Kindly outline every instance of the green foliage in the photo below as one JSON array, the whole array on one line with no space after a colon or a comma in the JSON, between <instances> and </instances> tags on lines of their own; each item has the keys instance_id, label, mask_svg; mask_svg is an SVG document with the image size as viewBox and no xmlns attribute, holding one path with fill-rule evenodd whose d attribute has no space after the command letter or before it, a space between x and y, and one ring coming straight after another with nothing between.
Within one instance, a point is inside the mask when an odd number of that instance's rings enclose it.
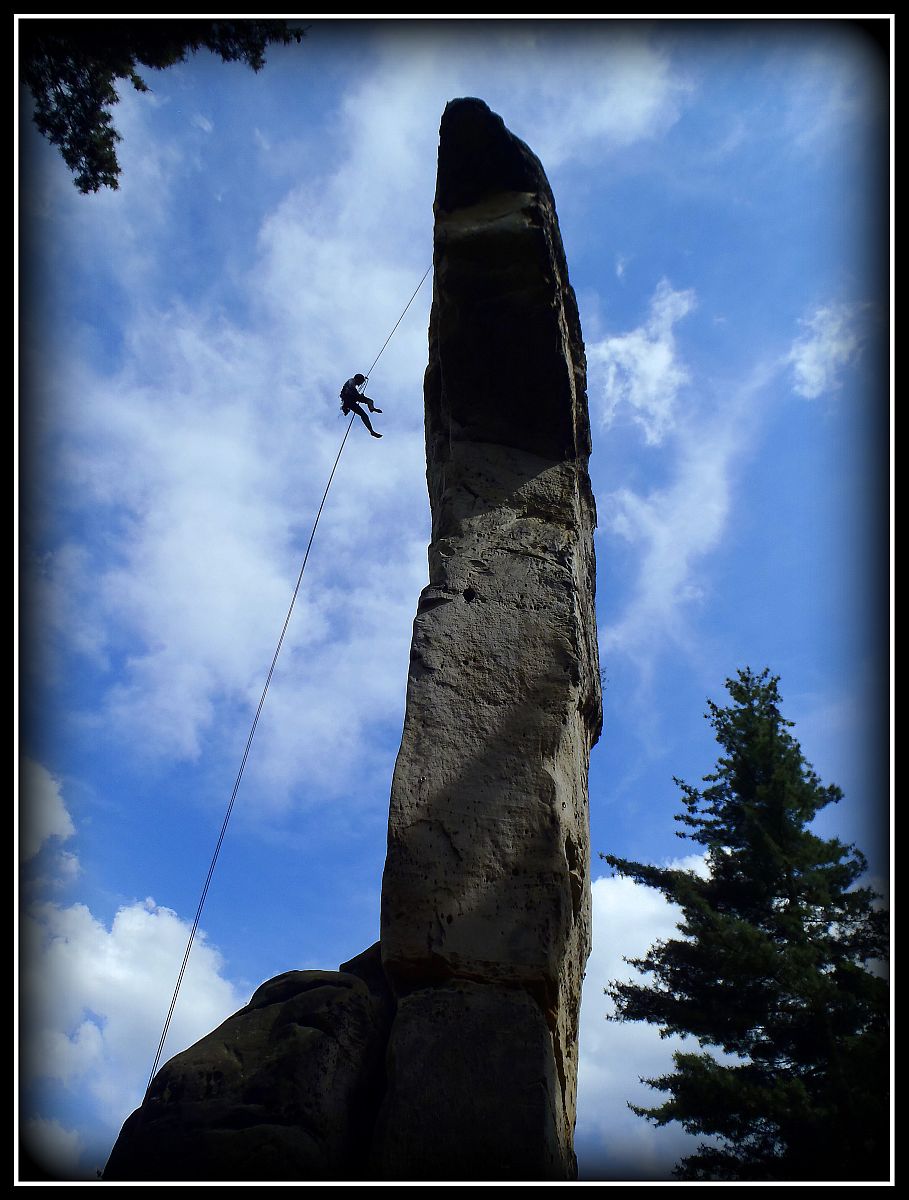
<instances>
[{"instance_id":1,"label":"green foliage","mask_svg":"<svg viewBox=\"0 0 909 1200\"><path fill-rule=\"evenodd\" d=\"M224 62L243 61L257 72L265 64L265 50L270 43L301 42L304 32L281 20L121 19L24 19L20 21L20 75L35 100L34 122L41 133L60 149L65 161L74 174L76 187L85 194L106 186L116 190L120 173L115 144L121 139L113 124L111 109L118 101L116 80L127 80L139 92L150 90L138 71L139 66L160 70L186 60L187 55L204 48L220 55Z\"/></svg>"},{"instance_id":2,"label":"green foliage","mask_svg":"<svg viewBox=\"0 0 909 1200\"><path fill-rule=\"evenodd\" d=\"M641 959L627 960L652 981L608 985L618 1021L647 1021L660 1027L661 1035L686 1034L725 1053L721 1062L707 1052L674 1054L675 1072L646 1082L670 1097L657 1107L633 1109L659 1126L677 1120L690 1132L717 1138L719 1149L705 1143L676 1167L676 1176L690 1180L800 1181L885 1179L888 1171L888 986L871 968L887 957L887 922L874 891L854 886L868 865L860 851L835 839L820 839L806 827L821 809L842 797L838 787L824 786L806 762L780 711L778 678L745 670L725 683L734 703L724 709L709 701L708 717L723 751L703 791L676 780L684 802L680 835L705 847L708 876L600 855L620 874L657 889L681 908L680 938L657 943Z\"/></svg>"}]
</instances>

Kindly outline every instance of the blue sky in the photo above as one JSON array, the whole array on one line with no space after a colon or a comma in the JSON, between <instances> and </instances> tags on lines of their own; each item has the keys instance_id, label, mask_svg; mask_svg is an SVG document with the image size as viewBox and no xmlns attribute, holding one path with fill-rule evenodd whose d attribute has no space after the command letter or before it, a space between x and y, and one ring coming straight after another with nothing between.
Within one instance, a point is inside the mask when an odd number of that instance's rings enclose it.
<instances>
[{"instance_id":1,"label":"blue sky","mask_svg":"<svg viewBox=\"0 0 909 1200\"><path fill-rule=\"evenodd\" d=\"M337 415L340 383L370 365L430 261L438 121L449 98L478 95L540 156L553 188L587 346L605 726L590 775L594 935L583 1006L577 1147L582 1178L666 1178L686 1136L641 1122L625 1105L653 1098L637 1080L666 1070L673 1046L650 1029L608 1024L603 985L675 922L662 898L608 874L596 851L664 863L693 849L676 838L677 776L696 784L718 756L704 712L738 667L772 668L808 760L846 795L818 826L862 847L882 890L888 881L889 111L887 62L853 22L376 21L315 19L302 46L271 50L261 73L203 56L149 78L150 94L123 93L115 112L123 171L120 191L80 196L60 158L32 129L24 96L20 132L19 654L21 1015L21 1119L36 1154L65 1179L91 1179L144 1090L196 904L323 488L346 425ZM382 442L351 430L248 762L164 1055L172 1055L237 1010L263 980L290 968L332 968L376 941L390 778L401 730L412 617L427 574L428 508L422 435L422 387L431 287L428 279L370 377Z\"/></svg>"}]
</instances>

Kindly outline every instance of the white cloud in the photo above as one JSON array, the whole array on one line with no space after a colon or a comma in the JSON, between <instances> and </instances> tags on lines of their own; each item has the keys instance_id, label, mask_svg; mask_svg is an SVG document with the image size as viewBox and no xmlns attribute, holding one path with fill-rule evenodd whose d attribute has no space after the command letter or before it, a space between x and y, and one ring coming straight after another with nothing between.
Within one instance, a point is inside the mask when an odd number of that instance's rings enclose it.
<instances>
[{"instance_id":1,"label":"white cloud","mask_svg":"<svg viewBox=\"0 0 909 1200\"><path fill-rule=\"evenodd\" d=\"M133 261L123 263L123 283L148 300L125 314L122 365L114 376L100 376L79 346L64 346L54 378L68 380L53 404L53 420L63 439L52 472L70 488L58 517L80 514L82 536L59 543L41 563L34 593L44 620L68 649L86 654L107 679L103 699L84 718L148 755L195 760L211 749L213 737L242 747L287 610L305 544L345 426L337 417L339 384L356 368L367 369L427 266L411 258L418 212L430 247L435 133L419 100L431 75L398 69L396 79L372 83L377 103L351 106L340 124L334 178L318 190L306 185L288 194L263 223L256 262L243 279L251 309L241 325L201 300L190 310L156 295ZM415 600L426 578L425 542L428 531L421 392L431 280L427 282L382 358L369 389L383 410L384 442L364 444L360 423L353 429L307 567L259 737L270 737L269 769L283 784L271 801L279 806L302 778L337 791L370 759L365 723L385 720L400 708ZM120 260L105 251L106 231L94 229L99 254L120 273ZM324 754L326 731L342 742L344 753ZM321 749L315 774L306 760L312 743ZM288 735L279 747L272 736L277 728ZM140 207L137 229L149 220ZM47 654L46 637L33 647Z\"/></svg>"},{"instance_id":2,"label":"white cloud","mask_svg":"<svg viewBox=\"0 0 909 1200\"><path fill-rule=\"evenodd\" d=\"M148 255L172 213L178 182L194 176L199 166L151 135L156 107L125 93L116 113L124 135L122 190L68 216L72 228L136 303L125 312L117 372L102 377L83 345L58 342L46 409L63 441L48 469L71 488L59 517L79 514L81 531L61 537L42 562L34 591L47 626L66 649L85 654L108 680L103 698L84 717L150 755L198 760L222 734L232 744L255 708L297 573L301 551L344 427L336 418L339 384L355 369L367 370L424 270L414 247L430 247L438 117L452 95L480 94L541 153L548 165L656 134L674 119L680 93L666 58L643 37L618 31L546 28L507 23L461 29L455 45L406 22L377 29L373 57L341 101L324 174L289 191L261 222L258 244L217 267L249 303L240 318L200 297L187 310L162 285L164 257ZM383 409L384 442L362 446L355 428L326 510L280 662L297 673L277 676L268 711L272 730L298 731L296 747L269 745L270 764L285 799L308 770L299 743L345 726L344 754L320 756L324 788L338 790L370 759L360 720L385 721L399 713L415 597L425 579L425 541L428 532L421 393L431 281L427 282L381 359L369 389ZM586 80L570 120L566 120L563 83ZM653 322L677 320L656 302ZM362 687L366 664L370 683L364 717ZM47 655L46 637L33 648Z\"/></svg>"},{"instance_id":3,"label":"white cloud","mask_svg":"<svg viewBox=\"0 0 909 1200\"><path fill-rule=\"evenodd\" d=\"M300 776L305 775L310 802L322 805L343 793L348 808L362 792L384 806L392 764L388 757L391 741L375 736L380 726L399 728L403 719L404 689L416 597L426 581L426 556L424 544L413 542L409 551L389 565L371 565L369 578L327 590L327 606L334 605L340 626L339 636L307 647L290 648L268 693L268 714L257 733L257 751L250 761L247 778L262 797L260 803L276 813L293 803L305 803L299 792Z\"/></svg>"},{"instance_id":4,"label":"white cloud","mask_svg":"<svg viewBox=\"0 0 909 1200\"><path fill-rule=\"evenodd\" d=\"M33 858L50 838L65 840L74 835L75 827L63 801L60 781L52 776L42 765L29 759L23 759L20 770L20 860L24 862Z\"/></svg>"},{"instance_id":5,"label":"white cloud","mask_svg":"<svg viewBox=\"0 0 909 1200\"><path fill-rule=\"evenodd\" d=\"M609 30L566 22L528 36L526 46L515 45L516 54L504 58L504 84L513 90L518 107L526 108L529 118L526 138L549 170L558 168L563 162L587 159L661 135L677 120L686 87L672 70L669 58L639 31Z\"/></svg>"},{"instance_id":6,"label":"white cloud","mask_svg":"<svg viewBox=\"0 0 909 1200\"><path fill-rule=\"evenodd\" d=\"M606 645L632 652L642 644L654 646L658 638L679 634L688 605L704 593L691 578L703 557L717 546L725 529L730 505L729 468L737 443L728 429L715 429L709 447L705 439L685 439L677 460L675 478L669 486L643 497L626 488L609 496L604 507L603 526L637 544L640 552L636 586L623 615L606 630Z\"/></svg>"},{"instance_id":7,"label":"white cloud","mask_svg":"<svg viewBox=\"0 0 909 1200\"><path fill-rule=\"evenodd\" d=\"M704 566L707 556L718 549L726 532L734 501L733 486L736 464L751 444L760 411L755 401L774 375L774 367L761 366L735 391L723 392L722 403L711 409L705 405L674 427L672 439L673 473L667 485L642 495L627 487L598 498L602 533L622 538L636 548L637 558L633 587L620 613L601 630L601 643L607 653L621 652L634 656L645 682L660 650L669 639L684 648L688 643L690 610L710 595L709 578Z\"/></svg>"},{"instance_id":8,"label":"white cloud","mask_svg":"<svg viewBox=\"0 0 909 1200\"><path fill-rule=\"evenodd\" d=\"M175 913L149 901L120 908L109 930L83 905L36 904L23 915L22 1021L24 1026L21 1067L26 1082L55 1081L101 1116L112 1131L117 1131L125 1118L141 1101L190 929ZM210 1031L247 1001L224 976L221 956L197 933L175 1012L165 1053L166 1059Z\"/></svg>"},{"instance_id":9,"label":"white cloud","mask_svg":"<svg viewBox=\"0 0 909 1200\"><path fill-rule=\"evenodd\" d=\"M791 364L794 378L793 388L798 394L810 400L841 387L841 372L857 358L865 339L862 323L864 305L831 304L818 307L799 322L805 332L794 341L786 361Z\"/></svg>"},{"instance_id":10,"label":"white cloud","mask_svg":"<svg viewBox=\"0 0 909 1200\"><path fill-rule=\"evenodd\" d=\"M21 1133L22 1146L35 1164L52 1177L59 1179L78 1179L81 1174L80 1156L82 1151L82 1139L77 1131L66 1129L58 1120L39 1117L33 1117L23 1122Z\"/></svg>"},{"instance_id":11,"label":"white cloud","mask_svg":"<svg viewBox=\"0 0 909 1200\"><path fill-rule=\"evenodd\" d=\"M101 665L125 650L123 669L110 679L104 705L95 719L127 739L141 728L142 753L195 759L224 715L227 701L243 706L237 723L249 725L286 615L311 526L343 432L344 422L333 422L340 379L291 387L284 367L275 367L266 335L254 337L185 313L151 314L133 327L130 365L115 380L85 379L84 406L67 414L70 437L62 472L105 533L104 544L62 548L45 568L43 612L60 633L76 632L76 645ZM425 503L421 440L411 413L398 413L392 375L389 401L383 375L375 382L391 435L379 447L364 445L359 424L353 430L319 529L284 647L276 684L293 680L297 691L322 689L329 678L336 705L367 718L359 705L364 661L375 667L369 678L384 687L369 700L380 720L401 691L415 598L425 580L425 543L415 541ZM295 753L298 777L307 772L299 741L289 740L281 760ZM302 711L325 715L332 706L314 696ZM356 753L330 761L356 772ZM335 727L349 736L351 723L339 718ZM277 688L268 702L272 719Z\"/></svg>"},{"instance_id":12,"label":"white cloud","mask_svg":"<svg viewBox=\"0 0 909 1200\"><path fill-rule=\"evenodd\" d=\"M698 1141L674 1124L659 1129L629 1110L628 1102L649 1107L659 1103L662 1095L640 1081L672 1071L672 1052L688 1045L681 1037L661 1039L657 1028L642 1022L617 1023L605 1019L615 1010L603 990L610 981L642 979L623 959L642 956L655 941L676 936L680 909L667 903L660 892L616 875L593 881L593 948L587 964L580 1028L580 1053L576 1142L581 1179L669 1179L672 1167L681 1155L694 1151ZM665 864L705 874L703 856L693 855Z\"/></svg>"},{"instance_id":13,"label":"white cloud","mask_svg":"<svg viewBox=\"0 0 909 1200\"><path fill-rule=\"evenodd\" d=\"M403 130L411 150L418 146L409 133L427 112L440 114L447 100L460 96L480 96L531 147L550 171L577 161L600 161L603 155L663 134L677 120L689 88L649 32L602 21L528 22L480 22L437 26L417 24L409 28L391 26L379 40L385 54L378 69L350 99L349 109L362 114L358 119L395 141Z\"/></svg>"},{"instance_id":14,"label":"white cloud","mask_svg":"<svg viewBox=\"0 0 909 1200\"><path fill-rule=\"evenodd\" d=\"M630 333L609 337L588 346L587 353L591 398L600 400L602 424L608 427L613 421L621 404L630 407L632 418L642 427L647 443L659 444L676 423L675 404L680 389L689 382L689 372L678 360L674 331L675 324L694 309L696 302L693 290L675 291L666 279L661 279L652 298L647 322Z\"/></svg>"}]
</instances>

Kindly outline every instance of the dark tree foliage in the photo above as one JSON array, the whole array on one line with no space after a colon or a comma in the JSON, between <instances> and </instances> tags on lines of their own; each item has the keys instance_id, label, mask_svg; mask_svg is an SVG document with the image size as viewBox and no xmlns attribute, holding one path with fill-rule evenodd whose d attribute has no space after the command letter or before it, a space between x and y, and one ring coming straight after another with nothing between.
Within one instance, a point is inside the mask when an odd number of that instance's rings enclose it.
<instances>
[{"instance_id":1,"label":"dark tree foliage","mask_svg":"<svg viewBox=\"0 0 909 1200\"><path fill-rule=\"evenodd\" d=\"M19 22L20 77L35 99L34 123L52 144L59 147L81 193L95 192L102 186L117 189L120 171L115 145L121 139L113 124L111 109L118 101L116 80L127 80L139 92L150 90L137 68L166 69L205 47L226 62L243 61L257 72L264 64L267 45L300 42L305 35L302 29L290 29L285 20L117 19L24 19Z\"/></svg>"},{"instance_id":2,"label":"dark tree foliage","mask_svg":"<svg viewBox=\"0 0 909 1200\"><path fill-rule=\"evenodd\" d=\"M888 985L870 966L887 958L887 920L874 891L854 885L867 867L857 847L817 836L806 827L820 810L843 795L836 786L824 786L806 762L780 711L779 678L747 669L725 683L734 703L723 709L709 701L708 718L724 751L703 792L678 780L686 810L676 818L688 828L677 835L705 846L708 877L601 855L620 874L657 889L682 909L681 938L656 943L642 959L627 960L650 979L639 983L612 982L605 991L616 1004L615 1021L647 1021L660 1027L661 1035L692 1035L702 1051L674 1054L675 1072L645 1082L670 1097L654 1108L630 1107L659 1126L676 1120L689 1132L714 1137L676 1165L675 1176L687 1180L795 1181L878 1180L888 1177L889 1098ZM703 1049L709 1045L725 1052L720 1060Z\"/></svg>"}]
</instances>

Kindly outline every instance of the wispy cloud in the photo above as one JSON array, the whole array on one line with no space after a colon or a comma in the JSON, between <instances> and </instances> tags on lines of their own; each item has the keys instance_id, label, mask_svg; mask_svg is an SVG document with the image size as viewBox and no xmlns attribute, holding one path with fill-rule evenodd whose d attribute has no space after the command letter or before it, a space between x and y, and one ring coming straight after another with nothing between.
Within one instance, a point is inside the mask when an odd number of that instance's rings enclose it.
<instances>
[{"instance_id":1,"label":"wispy cloud","mask_svg":"<svg viewBox=\"0 0 909 1200\"><path fill-rule=\"evenodd\" d=\"M791 365L794 391L805 398L812 399L840 388L842 373L858 358L867 334L864 325L868 310L866 305L834 303L818 307L799 322L804 332L794 340L786 361Z\"/></svg>"},{"instance_id":2,"label":"wispy cloud","mask_svg":"<svg viewBox=\"0 0 909 1200\"><path fill-rule=\"evenodd\" d=\"M352 198L361 143L391 151L387 136L367 137L375 105L352 115L336 176L317 205L305 187L288 193L265 220L254 264L243 278L259 319L240 322L203 298L190 309L157 292L144 277L145 304L124 315L122 364L114 375L101 375L78 345L58 346L55 378L68 378L81 402L61 401L54 415L59 437L45 459L61 491L43 499L56 504L62 539L36 563L35 604L67 650L89 655L104 681L102 701L91 700L91 719L149 756L198 759L216 731L233 738L255 708L288 606L306 540L345 427L337 418L339 384L375 356L425 268L377 230L407 227L400 210L423 208L428 233L431 216L431 154L415 177L404 135L395 187ZM415 599L425 580L426 496L419 386L426 355L427 284L384 354L374 382L387 440L364 446L360 424L351 433L293 616L260 737L268 740L272 807L282 807L296 779L333 792L352 781L370 756L364 725L399 713ZM136 269L105 251L105 229L93 230L100 257L118 277ZM325 733L343 741L344 754L324 755ZM322 769L312 772L305 751L312 745ZM74 513L82 520L78 535L68 525ZM318 698L330 678L331 701Z\"/></svg>"},{"instance_id":3,"label":"wispy cloud","mask_svg":"<svg viewBox=\"0 0 909 1200\"><path fill-rule=\"evenodd\" d=\"M722 544L734 502L735 466L749 447L761 411L756 400L778 371L774 365L761 365L738 389L724 392L721 404L703 405L674 428L671 443L671 475L666 485L642 494L626 487L599 498L604 534L620 537L636 549L637 564L633 584L620 614L600 631L605 653L619 652L633 657L645 682L660 652L671 641L684 649L690 641L689 625L692 608L709 595L710 583L704 560Z\"/></svg>"},{"instance_id":4,"label":"wispy cloud","mask_svg":"<svg viewBox=\"0 0 909 1200\"><path fill-rule=\"evenodd\" d=\"M521 103L532 115L534 149L551 169L571 160L583 161L590 155L621 149L664 133L678 118L688 87L673 69L669 55L658 49L645 32L617 29L605 40L587 25L567 23L535 36L509 64L515 78L505 77L517 91ZM540 70L533 69L532 58L540 57Z\"/></svg>"},{"instance_id":5,"label":"wispy cloud","mask_svg":"<svg viewBox=\"0 0 909 1200\"><path fill-rule=\"evenodd\" d=\"M667 279L661 279L651 300L649 314L644 324L628 333L609 337L588 347L587 352L591 394L595 403L599 400L601 421L606 427L615 420L621 406L627 406L634 421L640 425L649 444L659 444L674 424L676 401L680 390L689 380L689 373L678 357L674 329L675 324L695 308L696 298L693 290L674 290Z\"/></svg>"},{"instance_id":6,"label":"wispy cloud","mask_svg":"<svg viewBox=\"0 0 909 1200\"><path fill-rule=\"evenodd\" d=\"M77 232L124 294L144 299L122 315L123 336L116 373L103 375L83 345L59 343L46 387L68 381L54 414L61 437L46 462L62 489L55 498L62 536L43 555L35 588L47 621L68 651L88 654L104 681L101 702L92 696L86 716L151 756L199 759L218 729L235 732L254 706L286 609L308 528L343 429L336 417L340 382L356 369L366 370L427 264L413 257L415 244L430 245L438 113L454 94L482 94L542 152L550 139L553 161L654 135L674 119L679 91L668 60L643 37L599 38L594 51L580 28L546 33L507 22L490 31L472 26L452 57L444 40L415 35L408 55L406 26L378 31L374 63L343 96L328 170L286 191L261 221L258 240L236 257L230 242L208 295L182 305L143 251L148 230L159 230L198 166L161 150L142 158L154 112L126 94L117 113L126 137L123 192L103 199L112 221L91 227L87 209ZM270 804L285 804L296 779L314 782L301 742L321 745L326 730L344 731L345 754L320 755L319 787L337 792L371 759L362 723L398 719L415 596L425 581L426 503L419 386L426 355L428 284L384 353L373 392L384 411L384 442L357 445L357 426L323 520L281 662L300 671L276 680L261 738L289 735L285 748L269 742ZM566 122L558 80L588 78L575 118ZM217 299L219 279L242 291L250 308L238 318ZM673 293L657 300L652 321L672 323ZM318 685L330 675L333 702L319 701ZM365 664L370 682L367 712L362 706ZM211 123L196 110L195 124L206 132Z\"/></svg>"},{"instance_id":7,"label":"wispy cloud","mask_svg":"<svg viewBox=\"0 0 909 1200\"><path fill-rule=\"evenodd\" d=\"M796 37L775 55L782 109L782 130L791 140L794 149L799 155L848 154L861 129L879 121L886 101L886 70L873 45L859 30L851 31L844 25L831 26L827 37L814 37L810 48Z\"/></svg>"},{"instance_id":8,"label":"wispy cloud","mask_svg":"<svg viewBox=\"0 0 909 1200\"><path fill-rule=\"evenodd\" d=\"M634 584L620 613L601 630L604 650L632 655L645 682L661 647L671 641L684 648L690 640L690 616L695 606L710 595L710 576L704 565L709 555L721 548L734 506L736 472L743 455L749 453L770 387L788 369L795 393L810 399L841 387L843 374L858 358L868 334L870 305L832 303L816 307L800 323L802 332L783 357L766 356L758 360L736 386L719 389L708 379L698 379L697 403L680 412L678 394L694 382L677 343L674 326L696 306L694 291L676 291L664 278L654 293L646 322L629 333L613 336L592 345L588 350L592 401L600 401L603 424L612 424L623 411L643 428L646 444L665 449L669 479L646 493L627 486L598 497L603 535L620 538L635 549Z\"/></svg>"},{"instance_id":9,"label":"wispy cloud","mask_svg":"<svg viewBox=\"0 0 909 1200\"><path fill-rule=\"evenodd\" d=\"M690 87L650 30L595 21L539 22L463 22L449 28L449 36L427 36L427 26L414 26L411 31L392 28L380 39L388 58L367 84L369 90L378 85L394 97L403 85L413 92L415 82L419 87L417 98L425 110L440 112L446 100L463 95L479 95L504 117L510 128L531 145L549 170L599 159L604 155L660 136L678 120ZM373 110L389 112L383 95ZM418 111L410 110L403 127L411 125ZM351 99L362 106L362 91Z\"/></svg>"}]
</instances>

